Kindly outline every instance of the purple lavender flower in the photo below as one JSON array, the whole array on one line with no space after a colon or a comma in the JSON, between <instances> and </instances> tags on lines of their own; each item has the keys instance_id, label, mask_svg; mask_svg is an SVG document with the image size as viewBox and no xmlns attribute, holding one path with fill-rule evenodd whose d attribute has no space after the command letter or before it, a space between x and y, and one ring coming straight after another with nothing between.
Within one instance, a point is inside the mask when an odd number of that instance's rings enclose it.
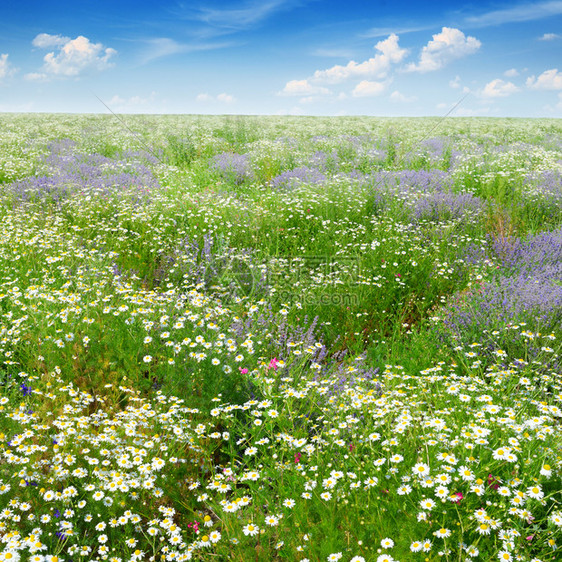
<instances>
[{"instance_id":1,"label":"purple lavender flower","mask_svg":"<svg viewBox=\"0 0 562 562\"><path fill-rule=\"evenodd\" d=\"M238 185L254 179L254 173L251 167L248 155L244 154L230 153L222 153L212 158L211 167L220 172L222 176Z\"/></svg>"},{"instance_id":2,"label":"purple lavender flower","mask_svg":"<svg viewBox=\"0 0 562 562\"><path fill-rule=\"evenodd\" d=\"M49 152L39 164L40 174L5 185L5 190L20 200L50 200L57 204L74 195L94 194L96 196L132 196L139 202L146 202L151 192L160 186L149 166L154 162L154 158L143 152L126 152L121 158L113 159L95 153L88 155L79 153L74 142L67 139L50 144Z\"/></svg>"},{"instance_id":3,"label":"purple lavender flower","mask_svg":"<svg viewBox=\"0 0 562 562\"><path fill-rule=\"evenodd\" d=\"M437 192L418 199L413 203L413 217L416 222L423 220L435 222L440 222L446 220L471 219L480 214L483 208L483 203L479 198L467 193Z\"/></svg>"},{"instance_id":4,"label":"purple lavender flower","mask_svg":"<svg viewBox=\"0 0 562 562\"><path fill-rule=\"evenodd\" d=\"M290 190L300 183L311 184L318 184L325 181L326 177L323 173L316 169L303 166L282 173L271 180L271 187L275 189L281 189Z\"/></svg>"}]
</instances>

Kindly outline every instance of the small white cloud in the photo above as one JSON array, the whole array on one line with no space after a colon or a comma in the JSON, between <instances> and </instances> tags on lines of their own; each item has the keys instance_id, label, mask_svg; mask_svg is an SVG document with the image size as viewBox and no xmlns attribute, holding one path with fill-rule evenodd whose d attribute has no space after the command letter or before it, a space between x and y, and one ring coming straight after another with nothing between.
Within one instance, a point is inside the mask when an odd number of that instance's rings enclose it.
<instances>
[{"instance_id":1,"label":"small white cloud","mask_svg":"<svg viewBox=\"0 0 562 562\"><path fill-rule=\"evenodd\" d=\"M285 87L279 93L279 95L293 95L297 96L320 95L331 94L330 90L324 87L312 85L306 78L302 80L292 80L286 83Z\"/></svg>"},{"instance_id":2,"label":"small white cloud","mask_svg":"<svg viewBox=\"0 0 562 562\"><path fill-rule=\"evenodd\" d=\"M299 103L304 105L305 104L309 104L314 102L321 98L317 97L319 96L306 96L299 99Z\"/></svg>"},{"instance_id":3,"label":"small white cloud","mask_svg":"<svg viewBox=\"0 0 562 562\"><path fill-rule=\"evenodd\" d=\"M454 79L449 82L449 86L454 89L456 89L460 88L461 84L460 83L460 77L458 74Z\"/></svg>"},{"instance_id":4,"label":"small white cloud","mask_svg":"<svg viewBox=\"0 0 562 562\"><path fill-rule=\"evenodd\" d=\"M487 115L490 111L490 107L484 107L477 109L463 108L459 108L455 110L455 114L458 116L472 117L473 116Z\"/></svg>"},{"instance_id":5,"label":"small white cloud","mask_svg":"<svg viewBox=\"0 0 562 562\"><path fill-rule=\"evenodd\" d=\"M45 55L43 69L44 74L59 76L77 76L83 72L91 69L102 70L111 66L109 59L118 53L115 49L105 47L100 43L91 43L88 38L81 36L71 39L57 35L43 34L36 35L33 41L34 46L45 48L58 47L58 53L52 52Z\"/></svg>"},{"instance_id":6,"label":"small white cloud","mask_svg":"<svg viewBox=\"0 0 562 562\"><path fill-rule=\"evenodd\" d=\"M71 40L69 37L65 37L60 35L52 35L45 33L41 33L34 38L32 42L33 46L40 48L48 48L52 47L63 46Z\"/></svg>"},{"instance_id":7,"label":"small white cloud","mask_svg":"<svg viewBox=\"0 0 562 562\"><path fill-rule=\"evenodd\" d=\"M550 69L545 71L537 78L534 76L529 77L526 82L527 88L538 90L562 90L562 72L559 72L558 69Z\"/></svg>"},{"instance_id":8,"label":"small white cloud","mask_svg":"<svg viewBox=\"0 0 562 562\"><path fill-rule=\"evenodd\" d=\"M313 81L323 83L340 83L352 78L384 78L392 65L401 62L406 55L408 51L399 47L399 37L395 34L391 34L387 39L380 41L375 45L375 49L380 52L373 57L363 62L358 63L352 60L345 65L337 65L325 70L319 70L315 72L312 78Z\"/></svg>"},{"instance_id":9,"label":"small white cloud","mask_svg":"<svg viewBox=\"0 0 562 562\"><path fill-rule=\"evenodd\" d=\"M108 106L113 107L125 103L125 99L119 96L119 95L115 95L107 102Z\"/></svg>"},{"instance_id":10,"label":"small white cloud","mask_svg":"<svg viewBox=\"0 0 562 562\"><path fill-rule=\"evenodd\" d=\"M540 37L539 40L544 41L551 41L557 39L561 37L559 34L553 33L544 33L543 36Z\"/></svg>"},{"instance_id":11,"label":"small white cloud","mask_svg":"<svg viewBox=\"0 0 562 562\"><path fill-rule=\"evenodd\" d=\"M15 73L15 70L11 64L8 60L8 54L0 54L0 80L7 78Z\"/></svg>"},{"instance_id":12,"label":"small white cloud","mask_svg":"<svg viewBox=\"0 0 562 562\"><path fill-rule=\"evenodd\" d=\"M386 87L386 83L384 82L371 81L363 80L353 89L352 94L353 97L367 97L380 95L384 91Z\"/></svg>"},{"instance_id":13,"label":"small white cloud","mask_svg":"<svg viewBox=\"0 0 562 562\"><path fill-rule=\"evenodd\" d=\"M511 82L507 82L500 79L495 79L485 85L483 89L480 94L482 98L491 98L506 97L520 90L516 85Z\"/></svg>"},{"instance_id":14,"label":"small white cloud","mask_svg":"<svg viewBox=\"0 0 562 562\"><path fill-rule=\"evenodd\" d=\"M513 68L504 72L504 76L507 77L516 77L520 74L518 70L514 68Z\"/></svg>"},{"instance_id":15,"label":"small white cloud","mask_svg":"<svg viewBox=\"0 0 562 562\"><path fill-rule=\"evenodd\" d=\"M47 75L43 73L28 73L24 75L24 79L30 81L43 81L48 79Z\"/></svg>"},{"instance_id":16,"label":"small white cloud","mask_svg":"<svg viewBox=\"0 0 562 562\"><path fill-rule=\"evenodd\" d=\"M438 70L446 65L453 60L475 53L481 47L481 42L477 39L470 36L466 37L463 32L458 29L454 28L443 27L440 33L433 35L433 39L429 41L427 45L423 47L418 64L412 63L407 66L406 70L419 72L423 73Z\"/></svg>"},{"instance_id":17,"label":"small white cloud","mask_svg":"<svg viewBox=\"0 0 562 562\"><path fill-rule=\"evenodd\" d=\"M235 100L234 96L226 93L222 93L215 96L211 95L207 93L201 93L196 96L196 101L201 102L207 102L218 101L224 103L232 103L237 100Z\"/></svg>"},{"instance_id":18,"label":"small white cloud","mask_svg":"<svg viewBox=\"0 0 562 562\"><path fill-rule=\"evenodd\" d=\"M116 94L107 102L107 106L113 111L120 113L134 113L139 112L144 109L149 109L155 101L156 96L156 92L153 91L148 97L143 97L138 95L127 98L124 98Z\"/></svg>"},{"instance_id":19,"label":"small white cloud","mask_svg":"<svg viewBox=\"0 0 562 562\"><path fill-rule=\"evenodd\" d=\"M229 103L233 103L236 99L231 95L226 93L222 93L218 95L217 96L217 100L221 102L229 104Z\"/></svg>"},{"instance_id":20,"label":"small white cloud","mask_svg":"<svg viewBox=\"0 0 562 562\"><path fill-rule=\"evenodd\" d=\"M395 91L391 93L390 98L391 101L396 102L406 103L410 103L417 100L417 96L408 96L399 92L399 91L395 90Z\"/></svg>"},{"instance_id":21,"label":"small white cloud","mask_svg":"<svg viewBox=\"0 0 562 562\"><path fill-rule=\"evenodd\" d=\"M438 109L444 109L448 107L447 103L441 102L436 105L437 110Z\"/></svg>"}]
</instances>

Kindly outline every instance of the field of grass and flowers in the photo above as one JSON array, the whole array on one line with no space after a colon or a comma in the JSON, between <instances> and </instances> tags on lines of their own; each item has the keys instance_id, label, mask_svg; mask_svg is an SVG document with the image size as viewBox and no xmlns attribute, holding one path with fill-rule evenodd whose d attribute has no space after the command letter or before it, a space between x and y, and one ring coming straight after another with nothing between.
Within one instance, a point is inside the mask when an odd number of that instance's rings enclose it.
<instances>
[{"instance_id":1,"label":"field of grass and flowers","mask_svg":"<svg viewBox=\"0 0 562 562\"><path fill-rule=\"evenodd\" d=\"M111 116L1 115L0 144L0 561L44 562L116 561L329 561L356 562L500 560L555 562L562 553L562 121L553 120L127 116L125 125Z\"/></svg>"}]
</instances>

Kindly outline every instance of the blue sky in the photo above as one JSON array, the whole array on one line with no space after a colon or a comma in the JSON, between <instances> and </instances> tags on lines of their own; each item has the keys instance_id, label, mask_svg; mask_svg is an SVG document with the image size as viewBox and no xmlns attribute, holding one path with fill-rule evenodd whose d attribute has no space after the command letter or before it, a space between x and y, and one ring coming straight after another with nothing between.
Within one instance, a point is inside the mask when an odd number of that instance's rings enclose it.
<instances>
[{"instance_id":1,"label":"blue sky","mask_svg":"<svg viewBox=\"0 0 562 562\"><path fill-rule=\"evenodd\" d=\"M117 113L184 113L411 116L444 115L460 101L451 115L562 117L562 1L516 2L505 1L453 3L444 1L416 2L401 0L244 0L201 2L196 1L88 0L51 2L4 0L0 5L0 112L108 112L97 96Z\"/></svg>"}]
</instances>

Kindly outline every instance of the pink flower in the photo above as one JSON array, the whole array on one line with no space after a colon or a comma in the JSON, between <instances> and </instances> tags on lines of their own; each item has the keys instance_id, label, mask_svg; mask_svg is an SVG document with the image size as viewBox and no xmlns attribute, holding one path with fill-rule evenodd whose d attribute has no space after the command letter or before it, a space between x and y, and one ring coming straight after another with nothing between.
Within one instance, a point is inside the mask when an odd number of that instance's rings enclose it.
<instances>
[{"instance_id":1,"label":"pink flower","mask_svg":"<svg viewBox=\"0 0 562 562\"><path fill-rule=\"evenodd\" d=\"M246 374L248 373L248 369L247 368L243 368L239 367L239 372L240 370L241 374Z\"/></svg>"},{"instance_id":2,"label":"pink flower","mask_svg":"<svg viewBox=\"0 0 562 562\"><path fill-rule=\"evenodd\" d=\"M452 500L453 502L458 504L464 498L463 494L459 492L459 493L454 494L452 495L456 497L456 499Z\"/></svg>"},{"instance_id":3,"label":"pink flower","mask_svg":"<svg viewBox=\"0 0 562 562\"><path fill-rule=\"evenodd\" d=\"M488 477L488 484L492 489L497 490L500 486L498 482L495 477L494 478L492 474L489 474Z\"/></svg>"},{"instance_id":4,"label":"pink flower","mask_svg":"<svg viewBox=\"0 0 562 562\"><path fill-rule=\"evenodd\" d=\"M271 368L276 371L278 367L279 360L275 357L270 361L268 369L269 368Z\"/></svg>"},{"instance_id":5,"label":"pink flower","mask_svg":"<svg viewBox=\"0 0 562 562\"><path fill-rule=\"evenodd\" d=\"M301 454L300 452L294 455L294 460L295 464L299 463L300 462Z\"/></svg>"}]
</instances>

